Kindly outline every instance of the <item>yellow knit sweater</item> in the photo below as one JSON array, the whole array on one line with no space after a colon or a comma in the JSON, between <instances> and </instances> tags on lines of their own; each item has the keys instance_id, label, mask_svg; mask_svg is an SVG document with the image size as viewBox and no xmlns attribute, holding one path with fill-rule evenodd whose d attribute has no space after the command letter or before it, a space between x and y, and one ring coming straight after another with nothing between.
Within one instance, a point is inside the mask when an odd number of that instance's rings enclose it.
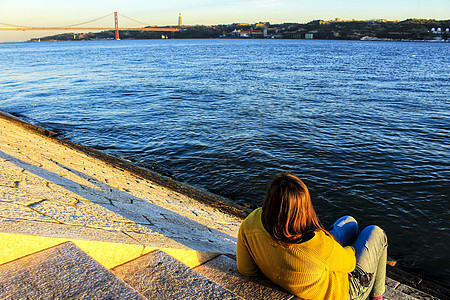
<instances>
[{"instance_id":1,"label":"yellow knit sweater","mask_svg":"<svg viewBox=\"0 0 450 300\"><path fill-rule=\"evenodd\" d=\"M237 265L240 273L247 276L256 276L260 269L264 275L272 281L298 297L305 299L347 299L349 290L348 273L352 272L357 264L353 247L343 247L331 237L321 230L316 230L313 238L305 242L288 246L283 246L275 242L271 236L264 228L261 220L262 208L258 208L254 211L243 221L239 230L237 245Z\"/></svg>"}]
</instances>

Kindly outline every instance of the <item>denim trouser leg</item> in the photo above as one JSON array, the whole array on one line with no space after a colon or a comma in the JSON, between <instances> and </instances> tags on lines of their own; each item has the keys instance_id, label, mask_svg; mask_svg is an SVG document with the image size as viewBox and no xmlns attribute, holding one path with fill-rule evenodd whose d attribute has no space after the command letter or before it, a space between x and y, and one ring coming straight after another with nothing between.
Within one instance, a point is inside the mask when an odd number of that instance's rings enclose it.
<instances>
[{"instance_id":1,"label":"denim trouser leg","mask_svg":"<svg viewBox=\"0 0 450 300\"><path fill-rule=\"evenodd\" d=\"M361 232L353 246L356 252L356 269L349 275L350 287L349 295L350 299L366 299L369 295L374 297L379 296L384 294L385 288L387 249L387 237L383 230L377 226L368 226Z\"/></svg>"},{"instance_id":2,"label":"denim trouser leg","mask_svg":"<svg viewBox=\"0 0 450 300\"><path fill-rule=\"evenodd\" d=\"M354 242L358 235L359 231L358 223L353 217L349 216L344 216L337 220L333 225L329 232L333 235L340 244L345 247L350 245Z\"/></svg>"},{"instance_id":3,"label":"denim trouser leg","mask_svg":"<svg viewBox=\"0 0 450 300\"><path fill-rule=\"evenodd\" d=\"M384 294L385 288L387 249L387 237L383 230L377 226L368 226L358 235L359 230L356 220L350 216L344 216L336 221L329 232L334 236L342 246L352 245L355 249L356 253L356 267L354 271L349 274L349 299L366 299L370 296L376 297Z\"/></svg>"}]
</instances>

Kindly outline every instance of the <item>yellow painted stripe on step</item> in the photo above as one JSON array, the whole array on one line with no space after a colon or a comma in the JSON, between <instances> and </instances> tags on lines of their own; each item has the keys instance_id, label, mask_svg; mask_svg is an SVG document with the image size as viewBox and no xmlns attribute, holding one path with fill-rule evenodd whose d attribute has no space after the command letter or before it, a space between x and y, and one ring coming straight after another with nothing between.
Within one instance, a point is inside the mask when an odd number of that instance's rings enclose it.
<instances>
[{"instance_id":1,"label":"yellow painted stripe on step","mask_svg":"<svg viewBox=\"0 0 450 300\"><path fill-rule=\"evenodd\" d=\"M50 238L38 236L24 235L16 234L0 233L0 265L5 263L22 257L48 248L62 243L66 241L65 239L57 238Z\"/></svg>"},{"instance_id":2,"label":"yellow painted stripe on step","mask_svg":"<svg viewBox=\"0 0 450 300\"><path fill-rule=\"evenodd\" d=\"M202 252L193 250L183 249L165 248L161 248L160 250L170 255L176 259L180 261L189 267L193 268L202 264L210 260L219 255L218 253L208 252Z\"/></svg>"},{"instance_id":3,"label":"yellow painted stripe on step","mask_svg":"<svg viewBox=\"0 0 450 300\"><path fill-rule=\"evenodd\" d=\"M152 251L157 250L157 248L147 247L140 245L125 244L104 242L83 240L47 237L17 234L0 233L0 249L3 249L0 253L0 264L8 262L68 241L71 241L108 269L127 262Z\"/></svg>"},{"instance_id":4,"label":"yellow painted stripe on step","mask_svg":"<svg viewBox=\"0 0 450 300\"><path fill-rule=\"evenodd\" d=\"M218 253L206 252L202 252L189 249L159 248L140 245L104 242L74 239L59 238L18 234L0 233L0 265L5 263L68 241L71 241L105 267L110 269L139 257L150 252L157 250L161 250L175 258L191 268L198 266L210 260L219 255Z\"/></svg>"},{"instance_id":5,"label":"yellow painted stripe on step","mask_svg":"<svg viewBox=\"0 0 450 300\"><path fill-rule=\"evenodd\" d=\"M78 240L70 240L75 244L105 267L109 269L114 267L125 263L157 249L153 247L145 247L141 245L126 244L103 242L96 241Z\"/></svg>"}]
</instances>

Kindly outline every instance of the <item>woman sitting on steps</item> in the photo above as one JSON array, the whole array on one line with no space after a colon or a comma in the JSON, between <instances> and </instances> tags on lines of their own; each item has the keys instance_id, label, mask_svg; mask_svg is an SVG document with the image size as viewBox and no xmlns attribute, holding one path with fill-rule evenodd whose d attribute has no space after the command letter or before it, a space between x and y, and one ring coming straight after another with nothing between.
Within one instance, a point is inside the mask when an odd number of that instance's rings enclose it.
<instances>
[{"instance_id":1,"label":"woman sitting on steps","mask_svg":"<svg viewBox=\"0 0 450 300\"><path fill-rule=\"evenodd\" d=\"M305 299L374 299L383 299L385 288L387 250L387 238L383 230L377 226L370 226L359 232L358 224L351 216L343 217L336 221L330 231L325 230L320 223L313 207L307 187L298 177L290 173L280 173L275 176L269 184L262 208L256 209L243 221L239 230L237 245L237 262L239 273L248 276L256 276L261 272L272 281L298 297Z\"/></svg>"}]
</instances>

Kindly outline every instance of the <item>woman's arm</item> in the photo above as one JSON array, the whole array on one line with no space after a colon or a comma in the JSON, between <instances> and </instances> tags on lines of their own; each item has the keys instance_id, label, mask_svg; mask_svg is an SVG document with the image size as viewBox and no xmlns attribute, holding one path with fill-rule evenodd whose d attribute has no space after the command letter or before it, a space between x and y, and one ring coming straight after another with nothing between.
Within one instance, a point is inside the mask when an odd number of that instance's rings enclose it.
<instances>
[{"instance_id":1,"label":"woman's arm","mask_svg":"<svg viewBox=\"0 0 450 300\"><path fill-rule=\"evenodd\" d=\"M237 242L237 264L238 270L242 275L249 276L257 276L259 273L259 269L249 252L247 243L246 242L245 237L243 233L242 225L239 230Z\"/></svg>"},{"instance_id":2,"label":"woman's arm","mask_svg":"<svg viewBox=\"0 0 450 300\"><path fill-rule=\"evenodd\" d=\"M337 242L333 240L333 245L328 262L330 270L338 272L350 273L354 270L356 266L356 262L355 249L350 246L343 247Z\"/></svg>"}]
</instances>

